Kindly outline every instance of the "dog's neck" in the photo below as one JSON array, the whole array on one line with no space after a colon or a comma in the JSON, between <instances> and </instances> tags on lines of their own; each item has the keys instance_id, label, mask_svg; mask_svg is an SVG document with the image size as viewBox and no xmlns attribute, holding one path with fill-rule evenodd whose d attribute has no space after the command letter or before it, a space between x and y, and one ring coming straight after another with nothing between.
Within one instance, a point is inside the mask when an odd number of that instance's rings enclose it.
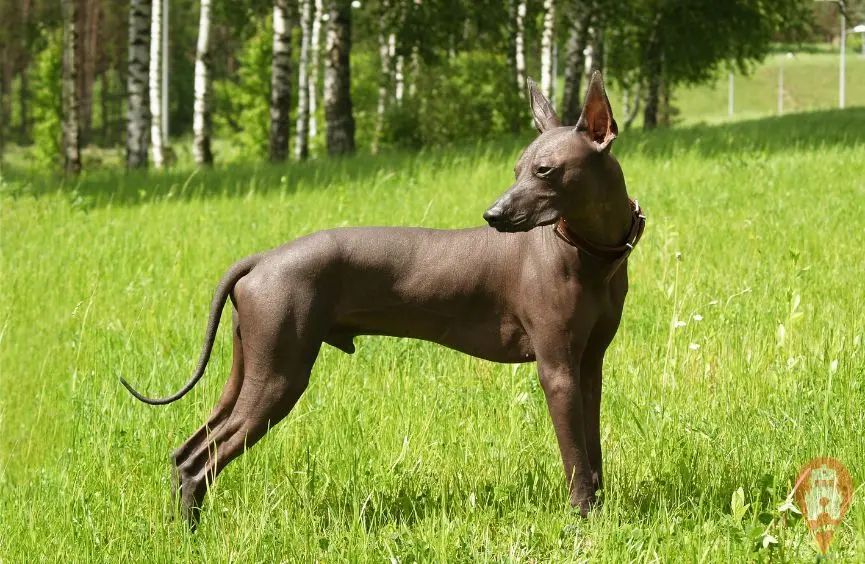
<instances>
[{"instance_id":1,"label":"dog's neck","mask_svg":"<svg viewBox=\"0 0 865 564\"><path fill-rule=\"evenodd\" d=\"M631 229L634 218L633 209L623 183L622 185L605 193L604 197L580 207L579 211L572 212L564 216L568 228L594 244L602 246L615 247L624 244Z\"/></svg>"}]
</instances>

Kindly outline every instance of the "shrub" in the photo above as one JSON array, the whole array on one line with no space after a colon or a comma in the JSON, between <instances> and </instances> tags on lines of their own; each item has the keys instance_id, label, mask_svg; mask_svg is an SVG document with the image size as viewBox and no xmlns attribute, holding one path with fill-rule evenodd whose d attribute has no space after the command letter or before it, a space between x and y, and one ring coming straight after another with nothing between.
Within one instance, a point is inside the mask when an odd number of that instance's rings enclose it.
<instances>
[{"instance_id":1,"label":"shrub","mask_svg":"<svg viewBox=\"0 0 865 564\"><path fill-rule=\"evenodd\" d=\"M505 55L474 51L460 53L434 66L423 66L417 78L417 98L405 100L401 106L392 105L387 112L383 143L399 147L417 147L423 145L440 145L462 140L487 138L518 132L528 125L524 104L512 82L512 74Z\"/></svg>"},{"instance_id":2,"label":"shrub","mask_svg":"<svg viewBox=\"0 0 865 564\"><path fill-rule=\"evenodd\" d=\"M62 159L62 92L60 86L62 82L62 61L63 45L62 30L45 34L45 48L37 54L31 69L32 101L34 156L39 165L58 166Z\"/></svg>"},{"instance_id":3,"label":"shrub","mask_svg":"<svg viewBox=\"0 0 865 564\"><path fill-rule=\"evenodd\" d=\"M268 154L269 130L270 125L269 108L271 80L272 44L273 39L272 20L268 18L259 23L256 33L246 43L238 57L238 70L235 77L214 82L214 110L213 117L217 136L229 140L229 144L238 146L240 158L266 158Z\"/></svg>"}]
</instances>

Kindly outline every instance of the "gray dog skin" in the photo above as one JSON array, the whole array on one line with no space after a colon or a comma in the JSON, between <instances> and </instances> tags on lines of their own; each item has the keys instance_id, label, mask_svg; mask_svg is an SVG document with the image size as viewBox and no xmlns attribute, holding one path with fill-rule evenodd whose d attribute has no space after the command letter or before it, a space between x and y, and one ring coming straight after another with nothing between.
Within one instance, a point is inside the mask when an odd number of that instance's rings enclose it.
<instances>
[{"instance_id":1,"label":"gray dog skin","mask_svg":"<svg viewBox=\"0 0 865 564\"><path fill-rule=\"evenodd\" d=\"M514 184L483 214L490 226L457 230L375 227L332 229L305 236L273 250L241 260L230 268L216 288L200 362L190 381L175 395L157 400L144 397L122 381L135 397L150 404L167 404L185 395L200 379L208 362L223 307L229 296L233 303L233 360L230 377L209 420L173 453L175 499L178 495L182 511L194 528L208 487L229 462L249 448L289 413L306 388L322 342L352 354L356 335L387 335L432 341L476 357L502 363L536 362L562 457L571 503L585 517L596 503L596 493L603 485L599 418L603 357L619 326L628 286L626 263L588 253L558 233L555 223L564 218L574 236L611 249L628 241L635 219L621 169L609 149L618 132L600 73L595 73L588 88L582 115L576 127L562 127L550 103L530 80L531 109L539 135L524 151L516 163Z\"/></svg>"}]
</instances>

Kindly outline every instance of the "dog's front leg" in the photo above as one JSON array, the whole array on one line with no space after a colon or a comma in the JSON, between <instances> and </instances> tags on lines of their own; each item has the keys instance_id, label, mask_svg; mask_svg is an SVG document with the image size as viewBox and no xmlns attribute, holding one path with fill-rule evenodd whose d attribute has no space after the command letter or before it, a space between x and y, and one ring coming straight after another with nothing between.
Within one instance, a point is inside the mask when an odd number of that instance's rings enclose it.
<instances>
[{"instance_id":1,"label":"dog's front leg","mask_svg":"<svg viewBox=\"0 0 865 564\"><path fill-rule=\"evenodd\" d=\"M546 398L562 457L565 474L568 481L571 506L579 507L581 515L586 516L594 505L596 500L592 477L592 469L587 455L584 425L583 404L581 390L579 362L543 360L539 357L538 362L539 376Z\"/></svg>"}]
</instances>

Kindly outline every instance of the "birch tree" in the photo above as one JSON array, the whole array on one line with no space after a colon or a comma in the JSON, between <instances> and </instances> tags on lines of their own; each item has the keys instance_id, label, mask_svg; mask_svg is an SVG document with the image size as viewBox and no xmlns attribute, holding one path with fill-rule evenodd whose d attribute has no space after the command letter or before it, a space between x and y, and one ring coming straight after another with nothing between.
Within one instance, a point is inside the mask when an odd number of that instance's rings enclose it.
<instances>
[{"instance_id":1,"label":"birch tree","mask_svg":"<svg viewBox=\"0 0 865 564\"><path fill-rule=\"evenodd\" d=\"M317 108L319 84L320 54L321 50L320 43L321 21L323 10L322 0L314 0L314 12L312 16L312 21L310 43L310 66L308 96L309 106L309 137L314 138L318 135L317 118Z\"/></svg>"},{"instance_id":2,"label":"birch tree","mask_svg":"<svg viewBox=\"0 0 865 564\"><path fill-rule=\"evenodd\" d=\"M196 164L200 166L208 166L213 164L213 158L211 147L211 69L210 50L211 0L200 0L200 9L199 31L196 54L194 86L195 90L193 124L194 141L193 146L193 154Z\"/></svg>"},{"instance_id":3,"label":"birch tree","mask_svg":"<svg viewBox=\"0 0 865 564\"><path fill-rule=\"evenodd\" d=\"M585 42L584 79L588 85L594 72L599 71L603 72L604 68L604 31L600 18L595 15L593 22L588 28L585 37Z\"/></svg>"},{"instance_id":4,"label":"birch tree","mask_svg":"<svg viewBox=\"0 0 865 564\"><path fill-rule=\"evenodd\" d=\"M298 111L296 125L295 159L299 162L308 158L309 149L308 144L308 133L310 117L309 112L309 101L308 66L309 59L312 11L312 0L300 0L301 38L301 45L298 66Z\"/></svg>"},{"instance_id":5,"label":"birch tree","mask_svg":"<svg viewBox=\"0 0 865 564\"><path fill-rule=\"evenodd\" d=\"M404 97L405 83L404 60L404 56L401 54L397 54L395 59L394 70L394 99L397 105L402 104Z\"/></svg>"},{"instance_id":6,"label":"birch tree","mask_svg":"<svg viewBox=\"0 0 865 564\"><path fill-rule=\"evenodd\" d=\"M77 0L62 0L61 6L63 13L63 60L62 83L62 122L63 140L62 147L64 155L64 169L67 174L78 174L81 169L80 151L79 112L79 100L77 90L77 77L76 58L78 43L78 19Z\"/></svg>"},{"instance_id":7,"label":"birch tree","mask_svg":"<svg viewBox=\"0 0 865 564\"><path fill-rule=\"evenodd\" d=\"M355 153L355 126L350 88L351 84L350 58L351 46L351 10L349 0L327 0L327 10L328 14L325 71L324 96L327 146L329 155L343 155Z\"/></svg>"},{"instance_id":8,"label":"birch tree","mask_svg":"<svg viewBox=\"0 0 865 564\"><path fill-rule=\"evenodd\" d=\"M408 94L409 98L415 98L417 91L417 85L420 72L420 56L418 42L416 38L412 43L410 57L410 80L408 90ZM416 18L418 13L422 8L422 0L414 0L413 5L414 17Z\"/></svg>"},{"instance_id":9,"label":"birch tree","mask_svg":"<svg viewBox=\"0 0 865 564\"><path fill-rule=\"evenodd\" d=\"M280 162L285 160L288 153L290 122L289 114L291 101L290 90L291 44L291 28L289 19L288 0L275 0L273 10L273 26L274 30L271 83L269 151L270 162Z\"/></svg>"},{"instance_id":10,"label":"birch tree","mask_svg":"<svg viewBox=\"0 0 865 564\"><path fill-rule=\"evenodd\" d=\"M555 70L553 67L553 54L555 18L555 0L544 0L544 13L543 28L541 42L541 91L554 105L556 101L552 99L553 82L555 78Z\"/></svg>"},{"instance_id":11,"label":"birch tree","mask_svg":"<svg viewBox=\"0 0 865 564\"><path fill-rule=\"evenodd\" d=\"M514 60L517 85L521 97L525 99L526 78L525 39L526 0L515 0L517 1L514 25L515 29L515 35L514 39L515 51Z\"/></svg>"},{"instance_id":12,"label":"birch tree","mask_svg":"<svg viewBox=\"0 0 865 564\"><path fill-rule=\"evenodd\" d=\"M378 25L378 34L377 38L380 68L376 114L376 123L371 148L372 154L377 154L383 131L391 78L391 50L390 41L387 32L387 16L390 5L389 0L382 0L380 17ZM389 34L393 38L395 44L395 35Z\"/></svg>"},{"instance_id":13,"label":"birch tree","mask_svg":"<svg viewBox=\"0 0 865 564\"><path fill-rule=\"evenodd\" d=\"M147 130L149 115L146 103L147 97L147 76L149 64L149 30L151 10L150 0L130 0L129 17L127 72L127 118L126 163L127 169L147 167L148 134Z\"/></svg>"},{"instance_id":14,"label":"birch tree","mask_svg":"<svg viewBox=\"0 0 865 564\"><path fill-rule=\"evenodd\" d=\"M571 23L567 45L562 106L562 122L566 125L575 125L579 119L582 109L582 78L585 71L585 56L584 52L586 38L591 20L591 14L587 5L582 2L575 2L575 9L571 19Z\"/></svg>"},{"instance_id":15,"label":"birch tree","mask_svg":"<svg viewBox=\"0 0 865 564\"><path fill-rule=\"evenodd\" d=\"M150 125L153 162L156 168L162 168L165 164L165 139L162 127L162 46L163 40L162 33L163 29L162 0L152 0L150 42L149 88L151 121Z\"/></svg>"}]
</instances>

